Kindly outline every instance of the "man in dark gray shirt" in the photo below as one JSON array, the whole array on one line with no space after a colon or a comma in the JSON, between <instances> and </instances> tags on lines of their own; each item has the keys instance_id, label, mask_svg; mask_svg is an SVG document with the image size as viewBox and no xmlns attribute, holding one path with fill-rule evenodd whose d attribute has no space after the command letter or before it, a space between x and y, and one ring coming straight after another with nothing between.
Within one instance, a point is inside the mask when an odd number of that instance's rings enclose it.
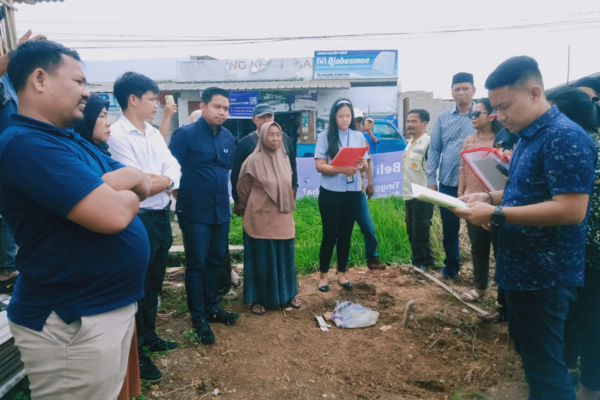
<instances>
[{"instance_id":1,"label":"man in dark gray shirt","mask_svg":"<svg viewBox=\"0 0 600 400\"><path fill-rule=\"evenodd\" d=\"M235 147L233 165L230 178L232 187L232 194L234 201L234 213L239 216L243 215L245 210L239 201L237 190L237 183L242 165L255 149L259 138L257 133L265 123L274 121L274 109L268 104L258 104L254 110L254 115L252 119L255 124L257 129L240 140ZM297 171L296 162L296 154L295 147L288 135L283 132L283 142L286 154L288 155L293 174L292 179L292 187L295 198L298 185Z\"/></svg>"}]
</instances>

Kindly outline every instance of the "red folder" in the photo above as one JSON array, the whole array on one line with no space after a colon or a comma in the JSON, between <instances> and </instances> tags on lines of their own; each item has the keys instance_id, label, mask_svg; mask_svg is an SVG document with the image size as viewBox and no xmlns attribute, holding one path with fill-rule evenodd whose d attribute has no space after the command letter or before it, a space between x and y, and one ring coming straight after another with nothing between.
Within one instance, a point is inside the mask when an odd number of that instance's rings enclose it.
<instances>
[{"instance_id":1,"label":"red folder","mask_svg":"<svg viewBox=\"0 0 600 400\"><path fill-rule=\"evenodd\" d=\"M357 160L364 157L368 149L368 145L364 147L343 147L329 165L337 167L342 167L357 166Z\"/></svg>"}]
</instances>

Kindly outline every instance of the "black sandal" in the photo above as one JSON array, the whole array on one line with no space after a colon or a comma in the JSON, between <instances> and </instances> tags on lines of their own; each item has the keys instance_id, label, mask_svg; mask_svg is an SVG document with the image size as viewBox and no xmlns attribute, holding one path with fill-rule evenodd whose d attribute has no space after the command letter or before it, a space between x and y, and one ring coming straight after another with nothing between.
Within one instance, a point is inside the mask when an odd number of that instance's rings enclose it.
<instances>
[{"instance_id":1,"label":"black sandal","mask_svg":"<svg viewBox=\"0 0 600 400\"><path fill-rule=\"evenodd\" d=\"M298 309L302 308L302 303L299 303L301 304L295 306L295 305L291 304L294 302L298 303L296 302L298 301L296 297L295 297L287 304L291 307L295 309Z\"/></svg>"},{"instance_id":2,"label":"black sandal","mask_svg":"<svg viewBox=\"0 0 600 400\"><path fill-rule=\"evenodd\" d=\"M328 292L329 290L329 285L325 285L323 286L319 286L318 289L319 291L324 292Z\"/></svg>"},{"instance_id":3,"label":"black sandal","mask_svg":"<svg viewBox=\"0 0 600 400\"><path fill-rule=\"evenodd\" d=\"M347 289L351 289L353 285L351 281L344 283L342 283L338 281L338 284Z\"/></svg>"}]
</instances>

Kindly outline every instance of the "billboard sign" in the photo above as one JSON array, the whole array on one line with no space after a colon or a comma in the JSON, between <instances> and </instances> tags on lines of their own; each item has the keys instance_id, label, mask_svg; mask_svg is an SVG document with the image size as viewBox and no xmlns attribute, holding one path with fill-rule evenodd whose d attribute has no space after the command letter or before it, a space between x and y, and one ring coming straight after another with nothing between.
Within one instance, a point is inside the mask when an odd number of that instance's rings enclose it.
<instances>
[{"instance_id":1,"label":"billboard sign","mask_svg":"<svg viewBox=\"0 0 600 400\"><path fill-rule=\"evenodd\" d=\"M314 55L314 79L371 79L394 78L398 77L398 50L349 50L347 51L316 51Z\"/></svg>"}]
</instances>

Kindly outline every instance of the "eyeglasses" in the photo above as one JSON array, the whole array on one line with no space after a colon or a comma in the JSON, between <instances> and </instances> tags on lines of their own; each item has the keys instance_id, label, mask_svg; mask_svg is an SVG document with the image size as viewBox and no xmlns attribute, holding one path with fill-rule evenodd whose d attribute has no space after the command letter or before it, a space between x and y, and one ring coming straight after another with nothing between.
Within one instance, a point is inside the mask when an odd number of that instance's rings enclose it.
<instances>
[{"instance_id":1,"label":"eyeglasses","mask_svg":"<svg viewBox=\"0 0 600 400\"><path fill-rule=\"evenodd\" d=\"M473 111L471 115L472 118L478 118L482 115L480 114L488 114L487 112L481 111Z\"/></svg>"}]
</instances>

